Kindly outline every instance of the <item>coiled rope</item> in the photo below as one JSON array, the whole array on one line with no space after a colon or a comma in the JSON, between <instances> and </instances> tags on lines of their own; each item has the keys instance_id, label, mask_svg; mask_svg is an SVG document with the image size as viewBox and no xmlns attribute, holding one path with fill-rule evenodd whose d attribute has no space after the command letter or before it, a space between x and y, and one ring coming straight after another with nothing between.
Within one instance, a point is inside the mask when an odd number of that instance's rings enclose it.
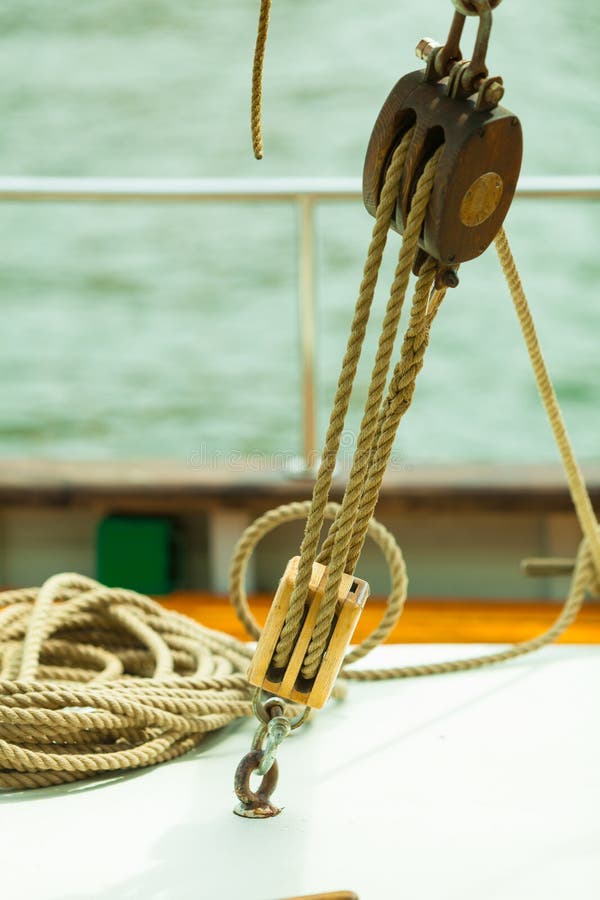
<instances>
[{"instance_id":1,"label":"coiled rope","mask_svg":"<svg viewBox=\"0 0 600 900\"><path fill-rule=\"evenodd\" d=\"M67 572L50 578L42 587L0 593L0 788L33 788L75 781L95 774L145 766L174 758L195 746L207 732L220 728L239 716L251 715L250 694L245 674L252 651L245 644L200 625L133 591L105 588L95 580Z\"/></svg>"},{"instance_id":2,"label":"coiled rope","mask_svg":"<svg viewBox=\"0 0 600 900\"><path fill-rule=\"evenodd\" d=\"M239 717L252 716L252 691L245 676L253 651L247 644L205 627L134 591L108 588L85 576L68 573L52 576L42 587L0 592L0 789L38 788L81 780L96 775L152 765L177 757L199 744L205 734L223 727ZM406 573L401 553L392 535L374 520L369 523L369 533L381 548L392 577L392 602L378 629L351 656L356 660L386 637L394 626L406 595ZM307 504L297 503L277 512L272 524L306 516ZM253 638L260 632L248 611L242 618ZM332 503L324 513L331 518L339 508ZM265 532L268 514L257 525Z\"/></svg>"}]
</instances>

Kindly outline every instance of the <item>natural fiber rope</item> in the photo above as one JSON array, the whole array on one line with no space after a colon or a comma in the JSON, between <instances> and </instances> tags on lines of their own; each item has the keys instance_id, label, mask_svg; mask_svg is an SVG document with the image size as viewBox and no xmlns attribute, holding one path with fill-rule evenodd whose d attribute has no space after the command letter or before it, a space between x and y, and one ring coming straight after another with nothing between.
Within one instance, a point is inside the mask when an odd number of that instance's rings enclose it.
<instances>
[{"instance_id":1,"label":"natural fiber rope","mask_svg":"<svg viewBox=\"0 0 600 900\"><path fill-rule=\"evenodd\" d=\"M412 666L366 670L353 670L346 667L357 658L353 653L347 655L341 677L351 680L369 681L420 676L469 670L509 660L535 651L553 642L573 623L588 593L600 591L600 567L596 562L600 545L600 533L585 483L574 454L536 334L532 317L504 231L501 230L496 239L496 248L519 319L539 391L563 461L575 508L585 536L580 545L568 595L553 624L539 636L493 653L462 659ZM391 381L385 410L381 413L382 426L379 430L375 459L379 461L372 467L368 484L373 490L375 498L365 502L365 513L376 501L376 483L385 468L384 460L395 432L395 426L406 407L407 396L403 401L403 390L415 379L406 380L406 369L410 368L410 355L405 351ZM249 530L241 538L235 553L232 568L231 596L240 617L245 618L245 596L237 578L245 571L249 554L265 533L290 518L290 507L279 507L257 520ZM387 622L397 622L406 598L400 592L391 591L385 617ZM428 335L428 326L422 330L417 323L422 322L424 305L422 301L412 307L416 327L407 329L408 344L413 333ZM429 308L425 308L425 321L429 326L442 298L433 298ZM370 649L379 642L373 634L367 642ZM414 360L422 362L424 349L420 347ZM358 649L363 657L367 651L362 643Z\"/></svg>"},{"instance_id":2,"label":"natural fiber rope","mask_svg":"<svg viewBox=\"0 0 600 900\"><path fill-rule=\"evenodd\" d=\"M206 733L220 728L239 717L252 715L251 690L244 675L253 651L244 643L204 627L133 591L106 588L85 576L67 573L51 577L42 587L0 592L0 788L34 788L71 782L102 773L153 765L184 753L196 746ZM385 616L373 634L349 655L348 661L358 659L386 638L397 622L406 596L406 572L402 555L392 535L373 519L369 524L369 533L382 550L392 578L391 602ZM309 503L297 503L261 517L245 535L232 566L232 599L241 598L237 607L250 634L256 638L260 631L247 609L243 583L247 559L255 540L284 521L307 517ZM332 503L325 510L330 519L340 508Z\"/></svg>"},{"instance_id":3,"label":"natural fiber rope","mask_svg":"<svg viewBox=\"0 0 600 900\"><path fill-rule=\"evenodd\" d=\"M251 713L251 693L245 674L252 651L243 643L204 627L132 591L106 588L89 578L69 573L50 578L42 587L0 593L0 788L33 788L74 781L99 773L150 765L176 757L197 745L205 734Z\"/></svg>"},{"instance_id":4,"label":"natural fiber rope","mask_svg":"<svg viewBox=\"0 0 600 900\"><path fill-rule=\"evenodd\" d=\"M587 594L600 592L600 532L587 489L573 450L552 383L547 370L535 329L532 316L504 230L502 228L494 242L519 320L540 395L560 452L575 508L584 536L577 553L575 568L566 600L552 625L536 638L515 644L502 651L458 660L404 667L356 671L344 669L343 676L348 679L368 681L446 673L469 670L504 661L533 652L555 641L576 619Z\"/></svg>"},{"instance_id":5,"label":"natural fiber rope","mask_svg":"<svg viewBox=\"0 0 600 900\"><path fill-rule=\"evenodd\" d=\"M351 680L368 681L438 674L469 670L515 658L539 649L555 641L574 621L588 593L600 591L600 567L596 562L600 545L600 532L582 474L577 464L554 390L546 368L531 314L504 231L500 230L495 242L501 264L517 313L542 400L561 454L573 500L584 535L577 554L576 563L568 595L553 624L539 636L490 654L462 659L414 666L355 671L346 667L353 659L347 655L341 677ZM443 298L438 291L427 306L427 292L424 286L422 298L417 303L417 289L411 320L400 361L391 380L385 407L381 411L376 448L361 505L365 515L374 505L398 422L406 409L414 388L414 379L409 373L412 365L421 365L431 322ZM250 529L241 538L234 556L235 573L245 572L247 556L265 533L281 522L288 521L288 507L281 507L271 511L253 524L251 541L245 542ZM232 601L243 619L245 598L235 577L231 585ZM399 617L397 594L391 592L385 618L395 622Z\"/></svg>"},{"instance_id":6,"label":"natural fiber rope","mask_svg":"<svg viewBox=\"0 0 600 900\"><path fill-rule=\"evenodd\" d=\"M322 657L337 603L338 589L343 573L354 571L376 503L398 425L411 400L418 371L421 367L431 325L445 292L440 290L431 298L425 299L425 286L421 282L420 311L416 312L418 285L413 306L418 330L410 334L410 327L383 406L373 400L379 391L377 363L373 375L354 460L343 502L318 555L317 548L342 430L369 311L361 323L363 329L351 379L344 378L353 368L353 341L358 305L334 403L322 461L309 510L301 552L299 569L287 616L274 657L275 665L285 666L290 656L303 614L313 562L317 559L329 567L325 593L302 671L305 678L314 676ZM600 578L600 530L583 477L570 443L556 396L541 353L532 318L505 233L502 228L494 242L519 319L538 387L562 460L576 512L584 535L569 595L554 625L540 637L497 654L458 662L406 669L388 670L384 677L399 677L468 668L526 653L554 640L573 620L583 601L585 587L598 589ZM271 0L261 0L252 89L252 130L255 155L262 155L260 116L264 51ZM397 168L389 167L384 187L395 200L397 183L404 161L396 151ZM376 218L374 234L380 224L387 230L389 215L382 196ZM240 614L244 616L244 604L236 592L234 571L232 596ZM365 276L372 259L373 242L365 266ZM348 677L366 677L364 672L346 673ZM376 266L374 288L381 260L380 255ZM376 406L378 410L376 425L372 417ZM410 133L404 138L407 146L412 137ZM273 510L273 521L277 518L278 510Z\"/></svg>"},{"instance_id":7,"label":"natural fiber rope","mask_svg":"<svg viewBox=\"0 0 600 900\"><path fill-rule=\"evenodd\" d=\"M132 591L106 588L89 578L69 573L52 577L42 587L0 593L0 788L31 788L71 782L95 775L154 764L181 755L196 746L205 734L251 713L250 690L245 674L252 652L246 644L204 627ZM411 138L409 132L394 155L383 190L327 437L325 451L312 502L289 504L264 514L243 533L233 556L230 577L231 600L252 638L261 633L248 608L244 582L248 560L259 539L278 525L296 519L308 519L302 549L309 576L325 517L335 520L320 555L329 565L333 598L337 600L338 571L353 570L368 532L380 547L391 573L391 588L385 615L376 630L345 658L341 679L372 680L417 676L466 670L528 654L555 640L574 620L588 591L597 590L600 572L600 532L580 469L575 458L535 332L533 321L504 231L497 234L496 247L517 312L544 407L558 445L584 538L579 549L569 594L553 625L538 637L483 656L425 665L357 671L347 667L383 641L397 623L406 598L407 580L401 551L392 535L372 516L399 422L410 404L428 341L430 328L445 291L431 293L435 266L429 261L424 265L418 279L402 351L382 403L383 391L407 283L433 180L437 157L428 163L416 190L391 293L348 490L341 505L327 503L333 469L364 337L401 172ZM321 659L333 607L327 608L327 590L319 617L320 631L314 633L305 669L313 674ZM309 580L296 591L303 605Z\"/></svg>"},{"instance_id":8,"label":"natural fiber rope","mask_svg":"<svg viewBox=\"0 0 600 900\"><path fill-rule=\"evenodd\" d=\"M372 440L364 477L362 491L352 534L353 540L357 527L363 518L362 512L364 503L365 493L372 481L373 475L372 468L376 449L380 440L381 431L387 416L394 386L398 382L399 372L403 366L406 349L406 340L411 330L411 325L409 324L399 363L397 363L388 389L388 394L384 404L380 407L373 440ZM421 273L415 291L411 313L411 320L414 316L415 308L424 302L427 306L435 265L434 261L429 260L425 268ZM339 522L339 517L334 523L327 536L317 558L318 562L329 565ZM346 565L349 572L354 570L354 565L351 560L351 552L355 544L351 544L349 550ZM365 522L366 527L371 516L367 515ZM416 380L416 374L412 382L413 387Z\"/></svg>"},{"instance_id":9,"label":"natural fiber rope","mask_svg":"<svg viewBox=\"0 0 600 900\"><path fill-rule=\"evenodd\" d=\"M328 575L325 592L302 668L302 674L307 678L314 677L319 667L326 645L336 610L340 583L344 572L353 573L354 569L347 565L348 550L353 537L360 527L360 547L364 542L371 514L362 519L362 527L357 525L365 489L371 482L373 466L377 461L379 447L373 447L382 423L381 401L389 362L389 358L380 388L370 391L360 431L353 465L349 477L340 512L335 521L335 533L328 568ZM434 275L435 264L426 263L425 272L418 278L409 325L404 342L401 363L408 377L406 388L407 408L410 403L420 365L404 368L408 346L413 347L413 336L419 340L424 354L427 342L422 340L422 326ZM430 194L437 158L433 158L433 167L423 173L431 179L428 190ZM416 322L417 309L423 311L423 320L418 327ZM376 362L371 388L378 375L378 366ZM399 423L399 417L389 445L389 452ZM392 410L384 404L385 416ZM377 499L380 483L380 479L375 488ZM420 228L416 233L415 252ZM393 391L394 378L388 390ZM387 464L386 456L381 476ZM410 268L405 276L407 281Z\"/></svg>"},{"instance_id":10,"label":"natural fiber rope","mask_svg":"<svg viewBox=\"0 0 600 900\"><path fill-rule=\"evenodd\" d=\"M572 499L582 531L588 542L596 571L600 576L600 531L583 476L574 453L551 380L547 370L536 332L531 312L519 276L504 229L501 229L495 240L496 251L517 313L541 399L545 409L561 458L567 479Z\"/></svg>"},{"instance_id":11,"label":"natural fiber rope","mask_svg":"<svg viewBox=\"0 0 600 900\"><path fill-rule=\"evenodd\" d=\"M364 531L361 538L355 535L357 524L362 527L364 520L368 521L373 511L368 515L364 514L365 504L365 497L369 496L373 478L375 474L372 469L374 452L380 440L381 431L383 427L392 398L393 385L398 383L403 362L401 353L401 360L396 365L385 402L380 410L376 436L368 465L369 474L361 500L346 564L349 571L354 571L364 540ZM428 332L446 294L446 288L436 290L429 299L426 316L427 334L426 341L428 341ZM324 565L328 565L335 536L337 522L334 522L330 529L317 557L317 561Z\"/></svg>"},{"instance_id":12,"label":"natural fiber rope","mask_svg":"<svg viewBox=\"0 0 600 900\"><path fill-rule=\"evenodd\" d=\"M354 572L365 538L369 521L373 515L400 421L410 406L416 386L416 379L423 365L433 318L428 316L428 309L436 268L435 262L429 258L421 270L415 291L410 319L401 351L401 357L393 372L384 406L380 411L372 456L352 531L345 566L347 571Z\"/></svg>"},{"instance_id":13,"label":"natural fiber rope","mask_svg":"<svg viewBox=\"0 0 600 900\"><path fill-rule=\"evenodd\" d=\"M397 188L414 131L410 129L394 153L382 190L350 331L334 400L320 465L312 495L312 502L300 550L300 559L295 586L290 601L290 607L274 657L275 665L285 666L303 614L313 564L316 554L342 433L364 340L392 216L397 200Z\"/></svg>"},{"instance_id":14,"label":"natural fiber rope","mask_svg":"<svg viewBox=\"0 0 600 900\"><path fill-rule=\"evenodd\" d=\"M261 630L249 608L245 587L245 579L248 562L256 546L265 535L287 522L307 519L311 504L311 500L283 505L269 511L257 519L244 531L237 544L231 561L229 583L229 596L239 618L252 638L257 640L260 636ZM386 611L379 625L366 639L346 656L345 663L349 664L364 656L385 640L397 623L403 609L407 592L407 581L406 568L401 550L394 537L383 525L372 518L368 526L368 534L380 548L390 574L391 584ZM332 519L338 514L341 508L339 504L329 502L325 509L325 518Z\"/></svg>"},{"instance_id":15,"label":"natural fiber rope","mask_svg":"<svg viewBox=\"0 0 600 900\"><path fill-rule=\"evenodd\" d=\"M256 159L263 159L262 116L262 89L264 62L271 7L271 0L261 0L252 75L251 112L251 127L253 151Z\"/></svg>"},{"instance_id":16,"label":"natural fiber rope","mask_svg":"<svg viewBox=\"0 0 600 900\"><path fill-rule=\"evenodd\" d=\"M132 591L106 588L80 575L66 574L53 577L41 587L0 593L0 787L23 789L73 782L94 775L150 765L179 756L196 746L205 734L251 713L250 690L244 674L252 651L245 644L208 629ZM585 538L580 547L569 595L553 625L539 637L484 656L416 666L356 671L346 667L383 641L399 619L406 595L406 574L402 555L392 535L372 519L367 529L381 547L392 576L392 588L384 619L371 636L346 657L342 678L365 681L454 672L504 661L540 648L553 641L574 621L588 590L599 588L590 542ZM568 475L579 515L587 493L574 476L578 469L545 367L531 318L504 233L499 234L497 244L543 398L563 457L569 458ZM231 599L251 635L257 638L259 630L248 609L243 584L248 559L260 537L284 522L307 517L311 503L307 502L283 506L262 516L241 536L231 566ZM388 390L387 409L400 394L402 359ZM339 514L340 506L328 503L324 512L329 519ZM384 428L378 428L377 453L385 446ZM440 298L433 298L426 317L429 323ZM593 543L598 544L597 525L592 530Z\"/></svg>"}]
</instances>

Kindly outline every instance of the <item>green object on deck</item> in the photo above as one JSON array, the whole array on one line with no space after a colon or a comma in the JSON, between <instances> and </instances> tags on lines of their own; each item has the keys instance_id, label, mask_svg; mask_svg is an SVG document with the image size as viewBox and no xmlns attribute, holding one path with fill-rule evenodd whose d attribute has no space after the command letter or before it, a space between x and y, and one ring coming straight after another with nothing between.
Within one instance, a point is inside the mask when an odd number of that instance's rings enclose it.
<instances>
[{"instance_id":1,"label":"green object on deck","mask_svg":"<svg viewBox=\"0 0 600 900\"><path fill-rule=\"evenodd\" d=\"M160 517L112 515L100 521L97 534L97 577L100 582L110 587L122 587L150 594L165 594L173 589L173 559L174 555L173 524L168 518Z\"/></svg>"}]
</instances>

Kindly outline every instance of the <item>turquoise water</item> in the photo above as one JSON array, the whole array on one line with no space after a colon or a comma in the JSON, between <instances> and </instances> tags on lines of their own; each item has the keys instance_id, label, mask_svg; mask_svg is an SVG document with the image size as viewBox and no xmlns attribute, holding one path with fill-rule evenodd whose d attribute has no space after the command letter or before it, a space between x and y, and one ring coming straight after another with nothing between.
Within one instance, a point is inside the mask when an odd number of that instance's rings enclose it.
<instances>
[{"instance_id":1,"label":"turquoise water","mask_svg":"<svg viewBox=\"0 0 600 900\"><path fill-rule=\"evenodd\" d=\"M2 319L0 453L4 456L76 458L153 457L226 461L228 454L295 454L301 446L296 259L296 211L284 206L27 205L3 203L0 284ZM87 0L83 5L57 0L4 0L0 10L0 57L2 132L0 173L12 175L203 176L360 175L367 139L379 108L396 79L418 65L412 49L423 34L444 38L451 13L450 0L410 3L275 0L265 79L265 161L252 160L248 126L249 80L257 3L238 0L191 4L169 0ZM462 267L460 289L450 292L438 319L414 402L396 440L399 461L531 461L555 459L509 300L492 253ZM506 0L496 13L489 64L506 79L506 104L521 117L525 134L525 174L598 173L598 53L600 9L594 0L572 5L554 0L529 6ZM506 222L539 325L539 331L576 448L583 458L600 458L600 328L598 232L600 208L596 203L519 201ZM373 220L358 205L326 203L317 212L319 431L324 431ZM348 443L356 430L385 295L382 289L348 427ZM381 285L389 284L393 260L387 260Z\"/></svg>"}]
</instances>

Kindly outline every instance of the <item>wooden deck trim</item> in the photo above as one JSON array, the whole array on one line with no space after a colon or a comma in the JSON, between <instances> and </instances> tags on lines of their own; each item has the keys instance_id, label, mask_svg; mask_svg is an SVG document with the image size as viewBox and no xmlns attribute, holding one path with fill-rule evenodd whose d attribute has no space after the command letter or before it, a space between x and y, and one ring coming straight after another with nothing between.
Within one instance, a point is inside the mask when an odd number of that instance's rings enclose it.
<instances>
[{"instance_id":1,"label":"wooden deck trim","mask_svg":"<svg viewBox=\"0 0 600 900\"><path fill-rule=\"evenodd\" d=\"M28 460L0 461L0 503L5 506L70 508L75 507L101 508L125 512L159 511L165 513L191 512L226 506L255 512L280 503L310 498L313 482L276 469L257 472L233 467L195 466L192 462L129 461L107 462L71 462ZM431 466L390 468L384 482L379 503L379 509L453 511L552 512L571 511L571 502L561 468L557 465L481 466ZM600 509L600 464L588 464L585 471L594 506ZM332 499L341 499L346 478L338 477L333 486Z\"/></svg>"},{"instance_id":2,"label":"wooden deck trim","mask_svg":"<svg viewBox=\"0 0 600 900\"><path fill-rule=\"evenodd\" d=\"M552 624L559 610L559 605L553 603L512 601L482 600L414 598L410 599L398 624L388 639L388 643L508 643L527 640L540 634ZM159 600L167 607L183 613L211 628L229 633L240 639L249 639L227 597L188 591L180 591ZM579 644L600 643L600 603L587 603L575 623L564 633L559 642ZM379 598L370 598L357 626L354 642L363 640L377 625L383 615L385 601ZM251 607L260 625L264 623L272 599L270 595L260 594L250 598Z\"/></svg>"}]
</instances>

